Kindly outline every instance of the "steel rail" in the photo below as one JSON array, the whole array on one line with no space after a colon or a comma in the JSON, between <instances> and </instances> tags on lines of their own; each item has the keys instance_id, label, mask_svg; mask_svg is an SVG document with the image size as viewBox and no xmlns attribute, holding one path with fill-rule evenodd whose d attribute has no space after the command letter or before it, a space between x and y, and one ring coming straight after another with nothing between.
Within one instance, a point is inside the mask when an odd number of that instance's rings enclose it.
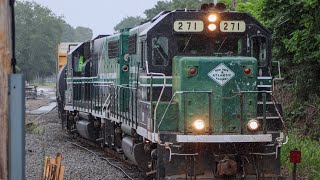
<instances>
[{"instance_id":1,"label":"steel rail","mask_svg":"<svg viewBox=\"0 0 320 180\"><path fill-rule=\"evenodd\" d=\"M116 165L111 162L110 161L109 159L99 156L98 154L93 151L89 149L74 142L69 141L65 141L71 144L87 151L88 152L89 152L98 158L103 160L107 161L108 164L114 167L122 172L125 176L131 180L134 180L134 178L133 178L122 168L117 165Z\"/></svg>"}]
</instances>

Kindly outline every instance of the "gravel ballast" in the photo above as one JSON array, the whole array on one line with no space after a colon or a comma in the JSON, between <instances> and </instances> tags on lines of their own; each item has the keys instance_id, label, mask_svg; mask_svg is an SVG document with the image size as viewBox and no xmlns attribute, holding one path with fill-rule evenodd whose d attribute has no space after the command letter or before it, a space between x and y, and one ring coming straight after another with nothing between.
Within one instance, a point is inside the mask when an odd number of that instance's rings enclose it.
<instances>
[{"instance_id":1,"label":"gravel ballast","mask_svg":"<svg viewBox=\"0 0 320 180\"><path fill-rule=\"evenodd\" d=\"M62 163L65 167L65 179L84 179L101 180L126 179L124 174L119 170L109 165L106 161L102 160L91 153L69 143L68 141L74 141L62 129L58 117L57 109L54 110L46 114L44 114L40 119L33 115L26 115L27 122L25 151L26 155L26 179L30 180L41 179L42 176L43 162L45 156L51 157L55 157L58 152L62 153ZM38 119L34 122L32 121Z\"/></svg>"}]
</instances>

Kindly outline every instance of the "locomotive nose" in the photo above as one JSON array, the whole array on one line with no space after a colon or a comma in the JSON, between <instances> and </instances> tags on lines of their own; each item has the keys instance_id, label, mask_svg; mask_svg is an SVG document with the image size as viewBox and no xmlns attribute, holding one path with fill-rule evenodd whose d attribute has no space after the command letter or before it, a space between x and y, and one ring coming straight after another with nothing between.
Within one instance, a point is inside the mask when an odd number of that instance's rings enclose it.
<instances>
[{"instance_id":1,"label":"locomotive nose","mask_svg":"<svg viewBox=\"0 0 320 180\"><path fill-rule=\"evenodd\" d=\"M238 133L246 126L240 123L242 119L256 116L256 106L255 102L257 97L254 93L248 94L244 98L240 96L241 91L256 91L256 70L257 62L255 58L247 57L175 57L173 61L173 92L179 105L179 131L186 133L231 133ZM241 105L242 100L243 106Z\"/></svg>"}]
</instances>

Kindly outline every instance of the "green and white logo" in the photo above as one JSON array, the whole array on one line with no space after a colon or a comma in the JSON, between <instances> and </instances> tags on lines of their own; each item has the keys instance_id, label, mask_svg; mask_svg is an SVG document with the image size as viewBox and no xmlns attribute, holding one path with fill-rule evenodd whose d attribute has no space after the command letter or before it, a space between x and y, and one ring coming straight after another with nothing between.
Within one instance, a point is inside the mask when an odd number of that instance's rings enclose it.
<instances>
[{"instance_id":1,"label":"green and white logo","mask_svg":"<svg viewBox=\"0 0 320 180\"><path fill-rule=\"evenodd\" d=\"M219 84L219 85L224 86L228 81L234 77L235 73L230 69L223 63L222 63L218 65L218 66L208 73L208 76Z\"/></svg>"}]
</instances>

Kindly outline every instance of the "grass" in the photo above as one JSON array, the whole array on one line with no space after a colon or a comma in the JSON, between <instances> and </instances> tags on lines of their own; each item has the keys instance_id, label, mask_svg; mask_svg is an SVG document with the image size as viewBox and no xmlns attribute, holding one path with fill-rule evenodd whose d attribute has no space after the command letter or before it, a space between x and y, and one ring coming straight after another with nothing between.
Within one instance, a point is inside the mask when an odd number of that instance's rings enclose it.
<instances>
[{"instance_id":1,"label":"grass","mask_svg":"<svg viewBox=\"0 0 320 180\"><path fill-rule=\"evenodd\" d=\"M293 164L292 163L291 164L289 159L290 151L295 149L296 148L302 152L301 162L297 166L297 170L299 175L305 176L309 179L311 179L320 180L320 143L309 138L304 137L297 135L299 134L294 131L290 131L292 132L289 132L289 140L287 144L282 146L281 161L282 165L286 168L291 172L292 172L292 168Z\"/></svg>"},{"instance_id":2,"label":"grass","mask_svg":"<svg viewBox=\"0 0 320 180\"><path fill-rule=\"evenodd\" d=\"M44 128L40 126L36 123L34 122L30 122L32 123L27 123L25 126L26 133L31 134L36 134L43 135L44 133Z\"/></svg>"}]
</instances>

